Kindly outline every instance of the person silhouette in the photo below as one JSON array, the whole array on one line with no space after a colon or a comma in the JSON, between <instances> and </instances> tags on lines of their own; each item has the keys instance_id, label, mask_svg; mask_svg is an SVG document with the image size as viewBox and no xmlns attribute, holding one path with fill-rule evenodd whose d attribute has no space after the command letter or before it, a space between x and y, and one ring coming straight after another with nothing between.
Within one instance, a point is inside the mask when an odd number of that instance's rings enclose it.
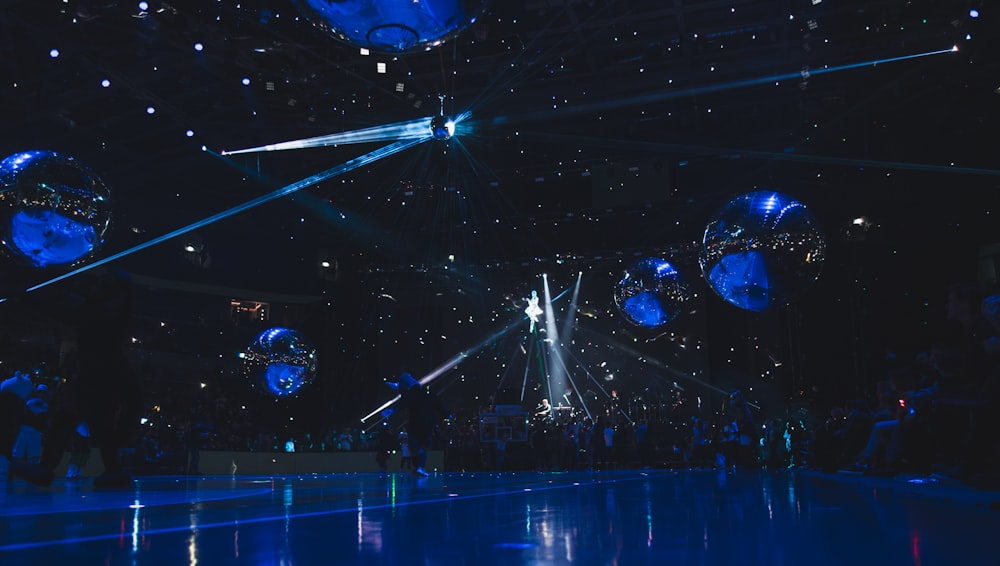
<instances>
[{"instance_id":1,"label":"person silhouette","mask_svg":"<svg viewBox=\"0 0 1000 566\"><path fill-rule=\"evenodd\" d=\"M425 469L427 458L427 450L431 444L433 430L440 420L450 414L438 397L414 378L409 372L404 372L400 377L398 382L387 382L387 386L400 392L400 401L408 414L408 421L407 426L409 447L414 466L413 475L420 477L425 477L429 476Z\"/></svg>"},{"instance_id":2,"label":"person silhouette","mask_svg":"<svg viewBox=\"0 0 1000 566\"><path fill-rule=\"evenodd\" d=\"M531 297L527 299L528 305L525 312L530 321L530 326L529 331L534 332L536 325L539 321L539 316L543 313L542 309L538 306L539 298L536 290L531 290Z\"/></svg>"}]
</instances>

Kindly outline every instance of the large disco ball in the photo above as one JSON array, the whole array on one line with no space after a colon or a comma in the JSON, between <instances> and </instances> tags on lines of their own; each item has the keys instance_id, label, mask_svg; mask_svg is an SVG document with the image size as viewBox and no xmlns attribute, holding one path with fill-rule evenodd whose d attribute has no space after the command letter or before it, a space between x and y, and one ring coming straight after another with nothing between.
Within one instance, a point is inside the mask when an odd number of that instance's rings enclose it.
<instances>
[{"instance_id":1,"label":"large disco ball","mask_svg":"<svg viewBox=\"0 0 1000 566\"><path fill-rule=\"evenodd\" d=\"M271 397L284 398L295 395L304 387L313 382L317 368L317 358L316 349L299 332L286 328L277 327L266 330L258 335L248 346L243 356L243 372L253 388Z\"/></svg>"},{"instance_id":2,"label":"large disco ball","mask_svg":"<svg viewBox=\"0 0 1000 566\"><path fill-rule=\"evenodd\" d=\"M101 244L110 220L110 192L100 178L89 168L71 157L47 150L35 150L13 154L0 161L0 240L6 253L19 261L35 267L68 266L79 262L95 251Z\"/></svg>"},{"instance_id":3,"label":"large disco ball","mask_svg":"<svg viewBox=\"0 0 1000 566\"><path fill-rule=\"evenodd\" d=\"M311 23L329 35L355 46L388 53L402 53L429 49L439 45L458 34L472 24L484 10L490 0L294 0L298 9Z\"/></svg>"},{"instance_id":4,"label":"large disco ball","mask_svg":"<svg viewBox=\"0 0 1000 566\"><path fill-rule=\"evenodd\" d=\"M689 289L679 272L667 261L660 258L648 257L635 262L628 268L623 277L616 285L614 291L614 301L621 314L633 324L649 328L654 328L662 326L677 318L682 311L683 306L691 297Z\"/></svg>"},{"instance_id":5,"label":"large disco ball","mask_svg":"<svg viewBox=\"0 0 1000 566\"><path fill-rule=\"evenodd\" d=\"M742 309L759 312L788 305L820 276L825 256L825 239L814 217L806 207L789 196L777 192L759 191L741 195L733 199L715 213L706 227L700 259L702 273L711 288L724 300Z\"/></svg>"}]
</instances>

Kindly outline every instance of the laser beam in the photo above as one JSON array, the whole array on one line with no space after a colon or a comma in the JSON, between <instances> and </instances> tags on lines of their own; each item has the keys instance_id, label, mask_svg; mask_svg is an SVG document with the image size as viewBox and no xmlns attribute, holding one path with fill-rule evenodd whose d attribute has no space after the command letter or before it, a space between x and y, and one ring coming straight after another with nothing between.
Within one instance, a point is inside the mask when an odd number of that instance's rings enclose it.
<instances>
[{"instance_id":1,"label":"laser beam","mask_svg":"<svg viewBox=\"0 0 1000 566\"><path fill-rule=\"evenodd\" d=\"M231 151L222 151L221 155L228 155L332 146L395 140L420 139L428 137L430 133L431 116L421 119L326 135Z\"/></svg>"},{"instance_id":2,"label":"laser beam","mask_svg":"<svg viewBox=\"0 0 1000 566\"><path fill-rule=\"evenodd\" d=\"M425 385L447 371L453 368L470 355L481 350L515 328L523 324L524 318L520 318L494 333L472 347L462 351L422 377L418 381L421 385ZM401 397L397 395L360 419L363 423L395 404ZM558 300L571 290L568 286L552 300Z\"/></svg>"},{"instance_id":3,"label":"laser beam","mask_svg":"<svg viewBox=\"0 0 1000 566\"><path fill-rule=\"evenodd\" d=\"M25 292L31 292L111 262L221 220L285 196L333 177L356 169L414 146L431 139L428 131L423 138L400 141L388 145L296 182L259 197L140 244L28 288Z\"/></svg>"},{"instance_id":4,"label":"laser beam","mask_svg":"<svg viewBox=\"0 0 1000 566\"><path fill-rule=\"evenodd\" d=\"M561 118L572 115L587 114L600 111L652 103L667 100L735 89L788 80L803 79L803 71L792 72L718 84L672 90L665 89L655 93L587 104L513 115L499 116L490 120L474 121L474 125L494 126L507 125L513 123ZM863 67L876 66L901 61L957 52L957 46L946 49L842 65L809 71L809 76L813 76L849 70Z\"/></svg>"}]
</instances>

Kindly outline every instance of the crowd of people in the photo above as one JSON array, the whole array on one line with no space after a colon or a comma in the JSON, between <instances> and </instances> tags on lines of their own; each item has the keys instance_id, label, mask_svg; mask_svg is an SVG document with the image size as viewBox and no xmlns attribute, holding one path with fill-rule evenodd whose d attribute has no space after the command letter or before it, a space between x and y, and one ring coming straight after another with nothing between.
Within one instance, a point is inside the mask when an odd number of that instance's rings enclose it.
<instances>
[{"instance_id":1,"label":"crowd of people","mask_svg":"<svg viewBox=\"0 0 1000 566\"><path fill-rule=\"evenodd\" d=\"M424 476L427 450L443 451L446 471L575 470L665 467L703 469L764 468L810 468L833 473L885 475L918 474L980 486L996 486L1000 471L1000 445L992 431L992 418L1000 401L1000 295L982 296L975 285L961 284L948 288L946 326L923 348L887 352L885 374L863 395L833 407L822 416L803 408L768 417L745 400L742 389L731 392L720 409L711 413L635 414L619 402L616 391L596 410L561 413L544 398L533 411L523 410L525 435L484 433L484 418L495 406L446 408L431 390L406 373L389 385L401 395L399 416L384 413L381 420L335 427L321 433L260 429L248 408L224 394L180 399L164 388L155 404L139 402L140 392L116 339L126 311L113 276L80 282L77 313L82 353L63 365L67 377L54 380L43 371L14 368L0 382L0 465L8 464L11 474L41 486L51 484L56 466L67 452L71 455L67 479L78 479L93 447L105 469L94 485L111 488L128 486L134 474L200 474L200 453L209 450L264 452L370 452L374 469L389 471L390 454L400 453L405 471ZM84 306L99 303L100 317ZM140 418L139 407L154 407Z\"/></svg>"}]
</instances>

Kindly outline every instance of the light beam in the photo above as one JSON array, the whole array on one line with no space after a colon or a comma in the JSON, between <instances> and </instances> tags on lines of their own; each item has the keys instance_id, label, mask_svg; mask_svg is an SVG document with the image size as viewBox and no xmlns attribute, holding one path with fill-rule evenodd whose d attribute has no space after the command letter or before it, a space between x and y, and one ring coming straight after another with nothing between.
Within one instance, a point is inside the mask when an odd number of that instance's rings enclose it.
<instances>
[{"instance_id":1,"label":"light beam","mask_svg":"<svg viewBox=\"0 0 1000 566\"><path fill-rule=\"evenodd\" d=\"M357 130L271 144L250 148L228 151L222 151L221 155L234 155L238 154L322 147L395 140L416 139L426 138L430 135L431 117L408 121Z\"/></svg>"},{"instance_id":2,"label":"light beam","mask_svg":"<svg viewBox=\"0 0 1000 566\"><path fill-rule=\"evenodd\" d=\"M361 167L409 148L431 139L429 133L425 133L424 138L399 141L355 158L334 167L278 189L272 192L226 210L135 246L28 288L25 292L32 292L57 282L77 275L86 271L109 263L131 254L145 249L263 204L285 196L333 177Z\"/></svg>"},{"instance_id":3,"label":"light beam","mask_svg":"<svg viewBox=\"0 0 1000 566\"><path fill-rule=\"evenodd\" d=\"M719 84L680 89L664 89L656 93L586 104L506 116L501 116L477 122L489 126L507 125L515 123L542 120L547 121L572 115L589 114L600 111L652 103L679 98L685 98L710 93L789 80L797 80L802 78L802 70L788 73L779 74ZM810 71L810 76L832 73L864 67L882 65L895 62L957 52L957 47L953 46L946 49L829 67Z\"/></svg>"}]
</instances>

